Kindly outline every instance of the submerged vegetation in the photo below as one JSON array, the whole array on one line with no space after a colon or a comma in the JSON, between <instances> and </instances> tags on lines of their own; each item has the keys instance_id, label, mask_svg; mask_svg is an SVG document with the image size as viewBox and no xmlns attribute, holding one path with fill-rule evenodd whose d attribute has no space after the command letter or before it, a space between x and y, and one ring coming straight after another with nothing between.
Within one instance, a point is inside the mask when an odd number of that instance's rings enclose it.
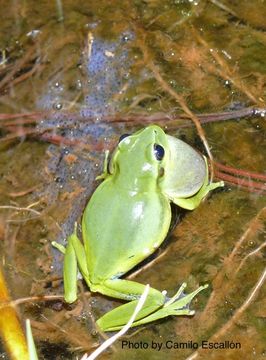
<instances>
[{"instance_id":1,"label":"submerged vegetation","mask_svg":"<svg viewBox=\"0 0 266 360\"><path fill-rule=\"evenodd\" d=\"M64 241L72 231L96 185L95 177L101 173L105 150L112 150L121 134L130 133L151 123L159 124L166 131L183 139L208 156L213 178L226 181L226 188L216 192L195 210L182 215L182 220L172 231L164 249L159 250L154 260L129 276L160 289L173 289L186 280L190 289L207 282L210 288L193 303L197 311L192 319L182 318L158 322L136 331L130 329L130 341L137 343L157 341L190 341L200 344L202 340L241 342L241 349L212 350L187 348L178 351L164 348L157 352L152 349L123 349L119 340L105 356L120 359L149 357L161 359L164 351L168 359L209 359L251 357L254 353L258 360L265 356L265 286L265 215L265 118L266 114L265 95L266 46L264 1L168 0L93 2L65 1L57 9L54 1L41 4L28 0L20 3L7 3L1 13L0 48L0 246L1 262L13 301L7 298L0 301L19 310L22 319L29 317L41 359L59 358L72 359L79 353L90 352L102 342L102 334L97 332L94 319L119 303L92 293L80 282L79 301L70 307L62 301L61 257L55 257L50 245L52 241Z\"/></svg>"}]
</instances>

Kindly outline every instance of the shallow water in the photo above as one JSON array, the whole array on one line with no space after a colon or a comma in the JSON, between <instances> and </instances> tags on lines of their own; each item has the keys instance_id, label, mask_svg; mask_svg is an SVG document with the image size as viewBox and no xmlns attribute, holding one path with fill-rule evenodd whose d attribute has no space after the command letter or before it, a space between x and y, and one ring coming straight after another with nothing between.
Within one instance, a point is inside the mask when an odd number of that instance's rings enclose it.
<instances>
[{"instance_id":1,"label":"shallow water","mask_svg":"<svg viewBox=\"0 0 266 360\"><path fill-rule=\"evenodd\" d=\"M1 117L0 162L0 240L1 261L13 299L38 295L62 295L62 256L49 245L54 240L64 242L80 217L89 197L98 184L94 178L102 172L105 149L114 149L121 134L134 132L151 121L160 124L166 131L186 141L201 152L205 151L197 132L189 120L174 120L183 112L182 105L166 90L165 83L182 96L191 110L198 114L234 111L252 106L265 109L265 78L266 68L265 1L154 1L141 1L55 2L37 3L33 1L13 2L2 4L0 36L0 114L22 114L38 112L34 119L18 116L15 121ZM179 224L174 227L154 263L134 276L134 280L174 294L182 282L186 281L190 292L206 282L210 287L198 295L190 306L197 311L194 317L168 318L129 332L129 336L118 341L102 358L127 359L188 359L205 340L219 342L240 343L241 349L201 349L193 359L263 359L265 355L265 286L258 289L246 308L246 302L264 271L265 217L265 191L256 189L249 177L248 189L228 183L224 188L216 191L193 212L183 212ZM98 294L83 298L77 307L64 305L59 301L27 301L19 307L22 320L30 317L40 359L71 359L91 351L103 340L95 331L94 320L120 303ZM254 116L209 123L203 126L214 159L220 163L265 175L265 111ZM1 358L8 358L2 349ZM230 322L236 313L236 321Z\"/></svg>"}]
</instances>

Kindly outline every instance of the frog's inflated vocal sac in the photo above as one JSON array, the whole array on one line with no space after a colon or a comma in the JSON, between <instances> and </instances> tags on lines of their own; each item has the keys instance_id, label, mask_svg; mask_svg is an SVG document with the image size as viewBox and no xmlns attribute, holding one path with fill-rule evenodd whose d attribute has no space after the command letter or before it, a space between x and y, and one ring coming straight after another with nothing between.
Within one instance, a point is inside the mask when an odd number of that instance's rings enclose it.
<instances>
[{"instance_id":1,"label":"frog's inflated vocal sac","mask_svg":"<svg viewBox=\"0 0 266 360\"><path fill-rule=\"evenodd\" d=\"M108 167L106 158L104 173L99 177L105 179L94 192L85 209L82 220L82 231L83 245L79 240L75 232L69 237L66 249L56 245L64 254L64 280L65 298L67 302L74 302L77 296L76 292L77 264L82 275L91 291L129 301L101 317L97 322L101 329L105 331L118 330L127 323L145 286L137 282L121 279L121 276L145 259L157 249L164 240L169 229L171 217L170 201L183 208L191 210L197 207L209 191L224 184L220 183L209 183L207 161L187 144L176 138L165 134L161 128L155 125L151 125L131 135L122 138L114 152ZM205 286L200 287L192 293L184 296L183 292L184 284L172 299L167 298L165 293L151 287L145 303L132 326L144 324L171 315L190 315L195 313L189 309L189 303L198 292L202 290Z\"/></svg>"}]
</instances>

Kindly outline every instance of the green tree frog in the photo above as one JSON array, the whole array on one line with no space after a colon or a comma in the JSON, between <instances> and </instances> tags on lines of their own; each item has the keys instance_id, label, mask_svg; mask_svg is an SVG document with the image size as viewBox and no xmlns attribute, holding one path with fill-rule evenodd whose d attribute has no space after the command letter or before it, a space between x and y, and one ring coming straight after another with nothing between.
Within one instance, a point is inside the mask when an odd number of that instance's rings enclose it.
<instances>
[{"instance_id":1,"label":"green tree frog","mask_svg":"<svg viewBox=\"0 0 266 360\"><path fill-rule=\"evenodd\" d=\"M68 239L66 249L57 243L53 244L65 254L64 259L64 282L65 300L70 303L74 302L77 297L77 264L80 271L91 291L127 301L128 302L105 314L96 322L103 331L110 331L117 330L124 326L130 318L145 287L143 284L120 278L155 251L165 239L169 229L171 218L170 201L183 208L191 210L197 207L209 191L223 185L221 182L215 183L209 183L207 160L186 143L165 133L159 126L151 125L121 139L108 164L108 154L105 159L104 172L99 178L104 179L92 195L85 209L82 219L82 231L83 245L78 238L76 230ZM189 309L189 304L195 295L207 286L202 286L188 295L183 295L184 283L170 300L166 295L166 291L162 292L151 287L145 303L132 326L142 325L172 315L191 315L195 313Z\"/></svg>"}]
</instances>

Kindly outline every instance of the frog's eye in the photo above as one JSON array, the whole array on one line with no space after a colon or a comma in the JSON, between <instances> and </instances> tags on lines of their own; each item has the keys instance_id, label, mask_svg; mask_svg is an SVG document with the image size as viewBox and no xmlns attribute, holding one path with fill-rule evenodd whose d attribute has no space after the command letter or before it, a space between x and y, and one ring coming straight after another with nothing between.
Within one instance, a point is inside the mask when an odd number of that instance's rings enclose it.
<instances>
[{"instance_id":1,"label":"frog's eye","mask_svg":"<svg viewBox=\"0 0 266 360\"><path fill-rule=\"evenodd\" d=\"M129 136L131 135L129 134L125 134L121 135L119 139L119 143L124 139Z\"/></svg>"},{"instance_id":2,"label":"frog's eye","mask_svg":"<svg viewBox=\"0 0 266 360\"><path fill-rule=\"evenodd\" d=\"M157 144L154 144L154 154L157 160L160 161L163 159L165 153L164 149L161 145Z\"/></svg>"}]
</instances>

